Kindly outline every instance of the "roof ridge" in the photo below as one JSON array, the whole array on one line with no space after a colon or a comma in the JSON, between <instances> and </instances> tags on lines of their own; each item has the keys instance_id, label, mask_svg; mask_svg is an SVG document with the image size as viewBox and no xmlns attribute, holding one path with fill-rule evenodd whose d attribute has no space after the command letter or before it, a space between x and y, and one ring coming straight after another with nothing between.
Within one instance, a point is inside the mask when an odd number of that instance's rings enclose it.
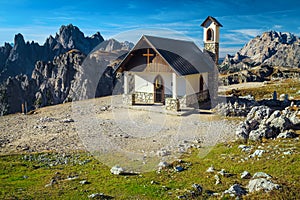
<instances>
[{"instance_id":1,"label":"roof ridge","mask_svg":"<svg viewBox=\"0 0 300 200\"><path fill-rule=\"evenodd\" d=\"M163 37L159 36L147 35L142 35L147 38L147 37L160 38L158 39L172 40L176 41L187 42L194 43L194 41L190 40L179 39L171 38Z\"/></svg>"}]
</instances>

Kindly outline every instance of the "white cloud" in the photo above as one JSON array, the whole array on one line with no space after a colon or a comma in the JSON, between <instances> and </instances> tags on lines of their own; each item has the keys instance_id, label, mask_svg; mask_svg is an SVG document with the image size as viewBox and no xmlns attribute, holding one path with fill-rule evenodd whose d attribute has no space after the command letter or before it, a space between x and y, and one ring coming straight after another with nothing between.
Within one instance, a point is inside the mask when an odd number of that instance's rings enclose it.
<instances>
[{"instance_id":1,"label":"white cloud","mask_svg":"<svg viewBox=\"0 0 300 200\"><path fill-rule=\"evenodd\" d=\"M228 54L233 55L242 48L240 47L220 47L220 56L221 58L226 56Z\"/></svg>"},{"instance_id":2,"label":"white cloud","mask_svg":"<svg viewBox=\"0 0 300 200\"><path fill-rule=\"evenodd\" d=\"M284 26L280 25L275 25L274 24L273 29L280 29Z\"/></svg>"},{"instance_id":3,"label":"white cloud","mask_svg":"<svg viewBox=\"0 0 300 200\"><path fill-rule=\"evenodd\" d=\"M256 36L261 34L262 32L262 30L260 29L240 29L236 30L231 30L231 32L238 33L240 33L247 36L256 37Z\"/></svg>"}]
</instances>

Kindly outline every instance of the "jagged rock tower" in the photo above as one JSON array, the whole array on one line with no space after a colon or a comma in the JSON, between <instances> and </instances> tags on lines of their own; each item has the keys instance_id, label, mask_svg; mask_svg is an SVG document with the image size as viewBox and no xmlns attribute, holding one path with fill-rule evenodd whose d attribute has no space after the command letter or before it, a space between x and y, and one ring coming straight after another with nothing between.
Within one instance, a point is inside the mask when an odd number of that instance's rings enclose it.
<instances>
[{"instance_id":1,"label":"jagged rock tower","mask_svg":"<svg viewBox=\"0 0 300 200\"><path fill-rule=\"evenodd\" d=\"M215 61L216 65L218 65L219 55L219 41L220 27L223 27L222 24L217 21L214 17L208 16L201 25L204 29L203 33L204 49L206 51L210 54L214 61Z\"/></svg>"}]
</instances>

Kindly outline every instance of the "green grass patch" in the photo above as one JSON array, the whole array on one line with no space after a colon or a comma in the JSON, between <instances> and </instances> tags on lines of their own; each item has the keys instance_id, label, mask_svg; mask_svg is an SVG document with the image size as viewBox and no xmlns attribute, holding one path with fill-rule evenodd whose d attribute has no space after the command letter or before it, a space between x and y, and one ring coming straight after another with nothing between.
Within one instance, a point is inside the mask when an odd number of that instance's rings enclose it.
<instances>
[{"instance_id":1,"label":"green grass patch","mask_svg":"<svg viewBox=\"0 0 300 200\"><path fill-rule=\"evenodd\" d=\"M245 187L249 181L240 178L240 174L245 170L249 171L252 175L256 172L262 171L271 175L274 182L282 186L282 190L277 190L266 193L261 192L245 195L243 199L300 199L299 192L298 194L300 175L299 140L292 140L270 140L260 144L256 143L248 144L253 146L251 152L242 152L238 147L239 143L227 143L219 144L212 148L206 156L196 149L192 149L187 153L182 156L183 163L173 163L183 165L185 170L181 172L175 172L172 168L164 169L159 173L155 171L134 175L112 175L109 168L101 163L91 155L87 153L76 153L60 158L59 154L55 153L24 155L8 155L0 157L0 199L88 199L89 194L98 193L103 193L116 199L175 199L193 189L192 184L197 183L201 185L205 191L209 190L220 194L236 182ZM233 175L229 177L223 177L219 175L222 183L216 186L214 177L220 169L224 169ZM262 158L249 158L249 155L259 148L266 150ZM206 193L198 199L219 199L222 197L209 197ZM212 164L217 171L214 173L207 173L206 171ZM56 183L48 187L44 187L54 179ZM86 180L90 183L83 185L79 183L82 180ZM292 151L292 155L283 155L287 151ZM67 180L68 177L78 177L77 179L71 180ZM226 196L222 199L232 198ZM61 163L66 160L65 164Z\"/></svg>"}]
</instances>

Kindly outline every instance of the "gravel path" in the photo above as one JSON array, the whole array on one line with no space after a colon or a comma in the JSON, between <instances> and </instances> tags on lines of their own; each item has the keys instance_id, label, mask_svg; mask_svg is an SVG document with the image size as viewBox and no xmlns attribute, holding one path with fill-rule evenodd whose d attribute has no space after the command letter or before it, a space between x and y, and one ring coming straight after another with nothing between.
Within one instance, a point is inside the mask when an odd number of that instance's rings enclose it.
<instances>
[{"instance_id":1,"label":"gravel path","mask_svg":"<svg viewBox=\"0 0 300 200\"><path fill-rule=\"evenodd\" d=\"M133 170L146 170L140 168L149 167L162 160L167 161L178 157L190 147L198 148L208 146L212 146L219 142L232 139L235 127L237 122L225 120L215 115L194 113L187 116L176 116L159 113L129 109L117 106L114 100L108 97L58 105L39 109L33 114L29 115L17 114L0 117L0 154L52 151L61 152L70 152L86 150L94 153L100 160L108 165L122 164L127 163L129 169L134 164Z\"/></svg>"}]
</instances>

